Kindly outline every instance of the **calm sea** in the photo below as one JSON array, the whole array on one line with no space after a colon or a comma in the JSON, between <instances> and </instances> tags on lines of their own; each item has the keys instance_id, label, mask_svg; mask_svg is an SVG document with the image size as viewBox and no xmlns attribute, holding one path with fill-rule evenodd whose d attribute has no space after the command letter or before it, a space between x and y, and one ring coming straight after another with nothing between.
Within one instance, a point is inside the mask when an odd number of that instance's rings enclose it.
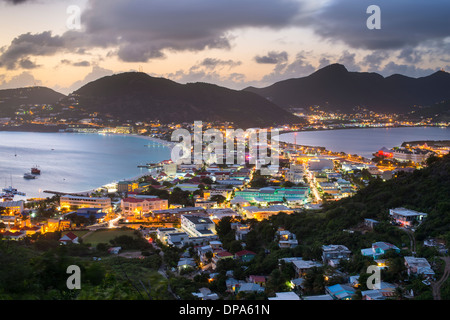
<instances>
[{"instance_id":1,"label":"calm sea","mask_svg":"<svg viewBox=\"0 0 450 320\"><path fill-rule=\"evenodd\" d=\"M17 132L0 132L0 190L10 185L27 194L26 198L52 196L43 192L45 190L64 192L80 192L94 189L112 182L132 178L150 171L147 169L138 168L139 165L170 159L170 149L164 146L141 137L129 136L67 133L39 133ZM24 172L30 172L33 166L38 166L41 170L41 175L34 180L27 180L23 178Z\"/></svg>"},{"instance_id":2,"label":"calm sea","mask_svg":"<svg viewBox=\"0 0 450 320\"><path fill-rule=\"evenodd\" d=\"M300 145L315 146L325 147L328 150L336 152L343 152L353 154L357 154L364 157L372 158L372 155L383 147L390 148L401 146L402 142L424 140L450 140L450 129L437 127L404 127L400 128L378 128L356 129L327 130L321 131L310 131L298 132L296 137L294 133L280 134L280 141L293 143L295 142Z\"/></svg>"}]
</instances>

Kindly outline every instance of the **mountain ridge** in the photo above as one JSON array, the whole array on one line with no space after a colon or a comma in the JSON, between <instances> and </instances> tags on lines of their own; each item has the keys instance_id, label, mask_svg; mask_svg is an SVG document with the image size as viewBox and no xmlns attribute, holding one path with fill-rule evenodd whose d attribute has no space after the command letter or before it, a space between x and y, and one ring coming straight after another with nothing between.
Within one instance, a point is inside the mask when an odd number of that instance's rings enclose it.
<instances>
[{"instance_id":1,"label":"mountain ridge","mask_svg":"<svg viewBox=\"0 0 450 320\"><path fill-rule=\"evenodd\" d=\"M365 107L376 112L409 112L414 105L431 105L450 98L450 74L444 71L437 71L428 76L416 78L395 74L385 77L375 72L351 72L342 64L332 64L316 71L308 76L283 80L262 88L248 87L242 90L256 93L286 109L293 108L307 108L311 106L318 105L334 110L349 112L355 107Z\"/></svg>"}]
</instances>

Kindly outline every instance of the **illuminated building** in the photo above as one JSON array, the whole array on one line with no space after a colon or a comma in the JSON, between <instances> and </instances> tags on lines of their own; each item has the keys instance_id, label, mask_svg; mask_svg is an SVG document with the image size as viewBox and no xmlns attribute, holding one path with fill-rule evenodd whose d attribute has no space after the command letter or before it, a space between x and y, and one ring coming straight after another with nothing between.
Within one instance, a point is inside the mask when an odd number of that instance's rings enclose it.
<instances>
[{"instance_id":1,"label":"illuminated building","mask_svg":"<svg viewBox=\"0 0 450 320\"><path fill-rule=\"evenodd\" d=\"M139 216L143 214L147 214L156 210L163 210L168 209L168 200L161 199L152 197L144 198L133 197L129 197L121 200L121 208L123 216Z\"/></svg>"},{"instance_id":2,"label":"illuminated building","mask_svg":"<svg viewBox=\"0 0 450 320\"><path fill-rule=\"evenodd\" d=\"M99 208L106 212L110 212L112 210L111 199L107 197L99 198L92 197L70 196L61 196L60 200L60 204L61 208L69 208L73 207L84 208Z\"/></svg>"}]
</instances>

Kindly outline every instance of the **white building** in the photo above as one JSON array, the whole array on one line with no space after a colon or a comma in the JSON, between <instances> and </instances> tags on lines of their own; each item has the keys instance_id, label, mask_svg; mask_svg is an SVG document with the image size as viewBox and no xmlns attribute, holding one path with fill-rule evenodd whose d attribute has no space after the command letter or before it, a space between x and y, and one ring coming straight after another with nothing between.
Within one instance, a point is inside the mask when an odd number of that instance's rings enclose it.
<instances>
[{"instance_id":1,"label":"white building","mask_svg":"<svg viewBox=\"0 0 450 320\"><path fill-rule=\"evenodd\" d=\"M391 209L390 208L389 213L393 220L403 226L412 226L414 222L420 222L428 215L425 213L419 212L412 210L400 207L400 208Z\"/></svg>"},{"instance_id":2,"label":"white building","mask_svg":"<svg viewBox=\"0 0 450 320\"><path fill-rule=\"evenodd\" d=\"M210 218L192 215L181 215L181 228L188 233L191 237L202 237L215 236L215 224Z\"/></svg>"},{"instance_id":3,"label":"white building","mask_svg":"<svg viewBox=\"0 0 450 320\"><path fill-rule=\"evenodd\" d=\"M108 197L103 197L99 198L93 197L71 196L60 196L60 206L63 207L69 208L73 206L80 208L98 208L103 209L101 210L105 212L109 212L112 210L111 199Z\"/></svg>"},{"instance_id":4,"label":"white building","mask_svg":"<svg viewBox=\"0 0 450 320\"><path fill-rule=\"evenodd\" d=\"M426 277L427 278L432 278L436 275L435 274L426 258L419 258L411 256L406 256L405 258L404 256L405 264L405 265L407 269L408 275L422 275Z\"/></svg>"},{"instance_id":5,"label":"white building","mask_svg":"<svg viewBox=\"0 0 450 320\"><path fill-rule=\"evenodd\" d=\"M145 198L129 197L121 200L121 208L123 216L136 216L149 213L158 210L164 210L168 209L168 200L151 197Z\"/></svg>"}]
</instances>

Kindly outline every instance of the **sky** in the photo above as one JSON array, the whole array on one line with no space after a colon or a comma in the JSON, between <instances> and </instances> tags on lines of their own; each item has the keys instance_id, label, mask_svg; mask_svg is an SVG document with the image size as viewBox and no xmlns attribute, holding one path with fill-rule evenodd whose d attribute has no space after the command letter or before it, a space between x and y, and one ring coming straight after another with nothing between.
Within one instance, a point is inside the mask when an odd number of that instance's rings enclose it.
<instances>
[{"instance_id":1,"label":"sky","mask_svg":"<svg viewBox=\"0 0 450 320\"><path fill-rule=\"evenodd\" d=\"M450 0L218 0L0 0L0 89L38 85L48 87L65 94L71 93L89 82L108 75L132 71L142 71L152 76L167 78L180 83L197 82L208 82L234 89L242 89L248 86L263 87L285 79L304 77L331 63L342 63L349 71L374 72L387 76L398 73L415 78L429 75L441 69L450 70ZM379 29L368 28L368 21L379 22ZM376 5L380 11L367 10L372 5Z\"/></svg>"}]
</instances>

